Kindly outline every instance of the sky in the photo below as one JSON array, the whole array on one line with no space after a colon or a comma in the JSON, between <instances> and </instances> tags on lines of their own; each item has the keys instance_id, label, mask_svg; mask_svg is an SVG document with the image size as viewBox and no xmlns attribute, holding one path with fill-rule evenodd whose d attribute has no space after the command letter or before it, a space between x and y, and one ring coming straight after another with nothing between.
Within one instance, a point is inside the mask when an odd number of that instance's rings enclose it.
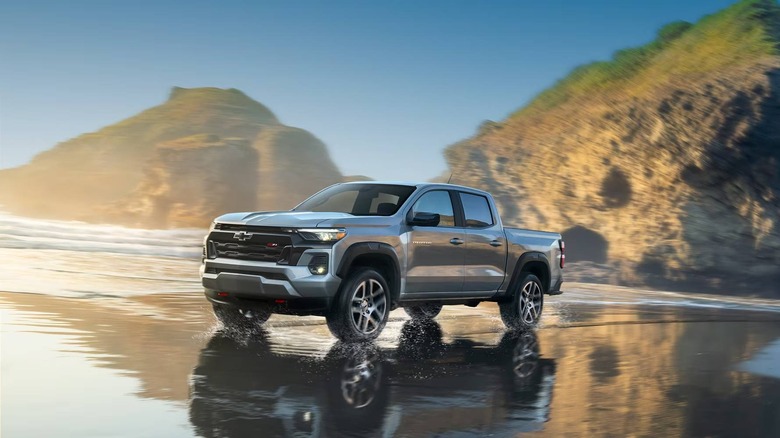
<instances>
[{"instance_id":1,"label":"sky","mask_svg":"<svg viewBox=\"0 0 780 438\"><path fill-rule=\"evenodd\" d=\"M660 26L675 20L695 21L734 2L718 0L594 1L464 1L460 0L400 1L113 1L69 1L3 0L0 4L0 168L17 167L57 143L105 127L165 101L172 86L237 88L271 109L284 124L306 129L325 142L335 163L345 175L366 175L375 179L426 180L447 172L442 149L471 136L484 120L500 121L579 64L608 59L615 50L650 42Z\"/></svg>"}]
</instances>

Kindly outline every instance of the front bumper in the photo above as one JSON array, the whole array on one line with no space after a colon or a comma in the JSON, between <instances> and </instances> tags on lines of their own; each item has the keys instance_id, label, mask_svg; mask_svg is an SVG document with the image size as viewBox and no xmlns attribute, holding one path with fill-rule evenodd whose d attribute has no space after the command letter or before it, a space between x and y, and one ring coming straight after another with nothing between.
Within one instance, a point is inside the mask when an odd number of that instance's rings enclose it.
<instances>
[{"instance_id":1,"label":"front bumper","mask_svg":"<svg viewBox=\"0 0 780 438\"><path fill-rule=\"evenodd\" d=\"M300 266L281 265L270 262L260 262L221 258L205 260L201 268L202 283L205 289L232 294L243 298L270 299L332 298L337 293L341 280L332 274L332 268L324 275L311 275L305 259Z\"/></svg>"}]
</instances>

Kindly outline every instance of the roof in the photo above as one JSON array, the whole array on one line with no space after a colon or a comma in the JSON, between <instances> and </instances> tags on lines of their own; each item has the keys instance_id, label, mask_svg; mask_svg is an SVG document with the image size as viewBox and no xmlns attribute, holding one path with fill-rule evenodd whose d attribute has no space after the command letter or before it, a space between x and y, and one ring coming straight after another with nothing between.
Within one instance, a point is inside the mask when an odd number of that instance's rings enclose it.
<instances>
[{"instance_id":1,"label":"roof","mask_svg":"<svg viewBox=\"0 0 780 438\"><path fill-rule=\"evenodd\" d=\"M484 193L488 193L486 191L466 186L444 183L425 182L413 181L396 181L389 180L385 181L353 181L340 183L349 185L354 184L367 184L390 185L399 185L414 186L418 188L433 187L437 187L449 189L456 189Z\"/></svg>"}]
</instances>

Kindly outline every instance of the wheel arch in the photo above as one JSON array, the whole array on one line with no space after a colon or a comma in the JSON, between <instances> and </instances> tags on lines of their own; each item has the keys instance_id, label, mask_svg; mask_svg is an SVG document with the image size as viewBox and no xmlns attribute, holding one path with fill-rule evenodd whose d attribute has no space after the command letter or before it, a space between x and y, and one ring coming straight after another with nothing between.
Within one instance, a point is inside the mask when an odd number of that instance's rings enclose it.
<instances>
[{"instance_id":1,"label":"wheel arch","mask_svg":"<svg viewBox=\"0 0 780 438\"><path fill-rule=\"evenodd\" d=\"M529 252L520 256L517 262L507 289L508 297L521 279L523 273L529 272L538 277L542 284L543 293L548 293L550 288L551 274L549 261L543 253L539 252Z\"/></svg>"},{"instance_id":2,"label":"wheel arch","mask_svg":"<svg viewBox=\"0 0 780 438\"><path fill-rule=\"evenodd\" d=\"M354 244L346 250L340 262L336 272L337 276L343 279L356 267L370 267L375 269L380 272L387 282L390 290L390 310L395 309L399 300L401 284L400 266L397 255L392 246L385 243L377 242L364 242Z\"/></svg>"}]
</instances>

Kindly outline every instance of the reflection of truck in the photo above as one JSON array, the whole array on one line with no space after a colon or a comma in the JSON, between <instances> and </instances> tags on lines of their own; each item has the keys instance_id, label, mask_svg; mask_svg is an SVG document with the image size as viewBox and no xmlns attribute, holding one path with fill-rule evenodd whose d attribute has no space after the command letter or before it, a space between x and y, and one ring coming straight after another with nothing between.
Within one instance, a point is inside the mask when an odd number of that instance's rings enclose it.
<instances>
[{"instance_id":1,"label":"reflection of truck","mask_svg":"<svg viewBox=\"0 0 780 438\"><path fill-rule=\"evenodd\" d=\"M459 433L463 435L507 437L541 429L548 419L555 374L555 360L540 357L537 336L531 332L508 332L496 346L463 339L444 344L438 323L406 321L397 349L380 349L372 345L336 344L323 360L292 354L288 348L276 349L261 332L248 342L234 339L221 332L216 333L202 351L191 378L189 418L197 435L205 437L282 436L298 437L447 436Z\"/></svg>"},{"instance_id":2,"label":"reflection of truck","mask_svg":"<svg viewBox=\"0 0 780 438\"><path fill-rule=\"evenodd\" d=\"M542 311L544 295L560 292L564 262L564 244L559 234L503 227L492 197L483 191L447 184L359 183L338 184L324 189L290 211L226 214L216 219L205 241L202 280L207 298L213 303L216 315L226 324L253 325L262 323L273 313L324 315L333 334L345 341L374 339L383 328L392 309L403 307L414 319L433 319L445 304L462 304L474 306L483 301L498 301L502 319L511 329L536 325Z\"/></svg>"}]
</instances>

